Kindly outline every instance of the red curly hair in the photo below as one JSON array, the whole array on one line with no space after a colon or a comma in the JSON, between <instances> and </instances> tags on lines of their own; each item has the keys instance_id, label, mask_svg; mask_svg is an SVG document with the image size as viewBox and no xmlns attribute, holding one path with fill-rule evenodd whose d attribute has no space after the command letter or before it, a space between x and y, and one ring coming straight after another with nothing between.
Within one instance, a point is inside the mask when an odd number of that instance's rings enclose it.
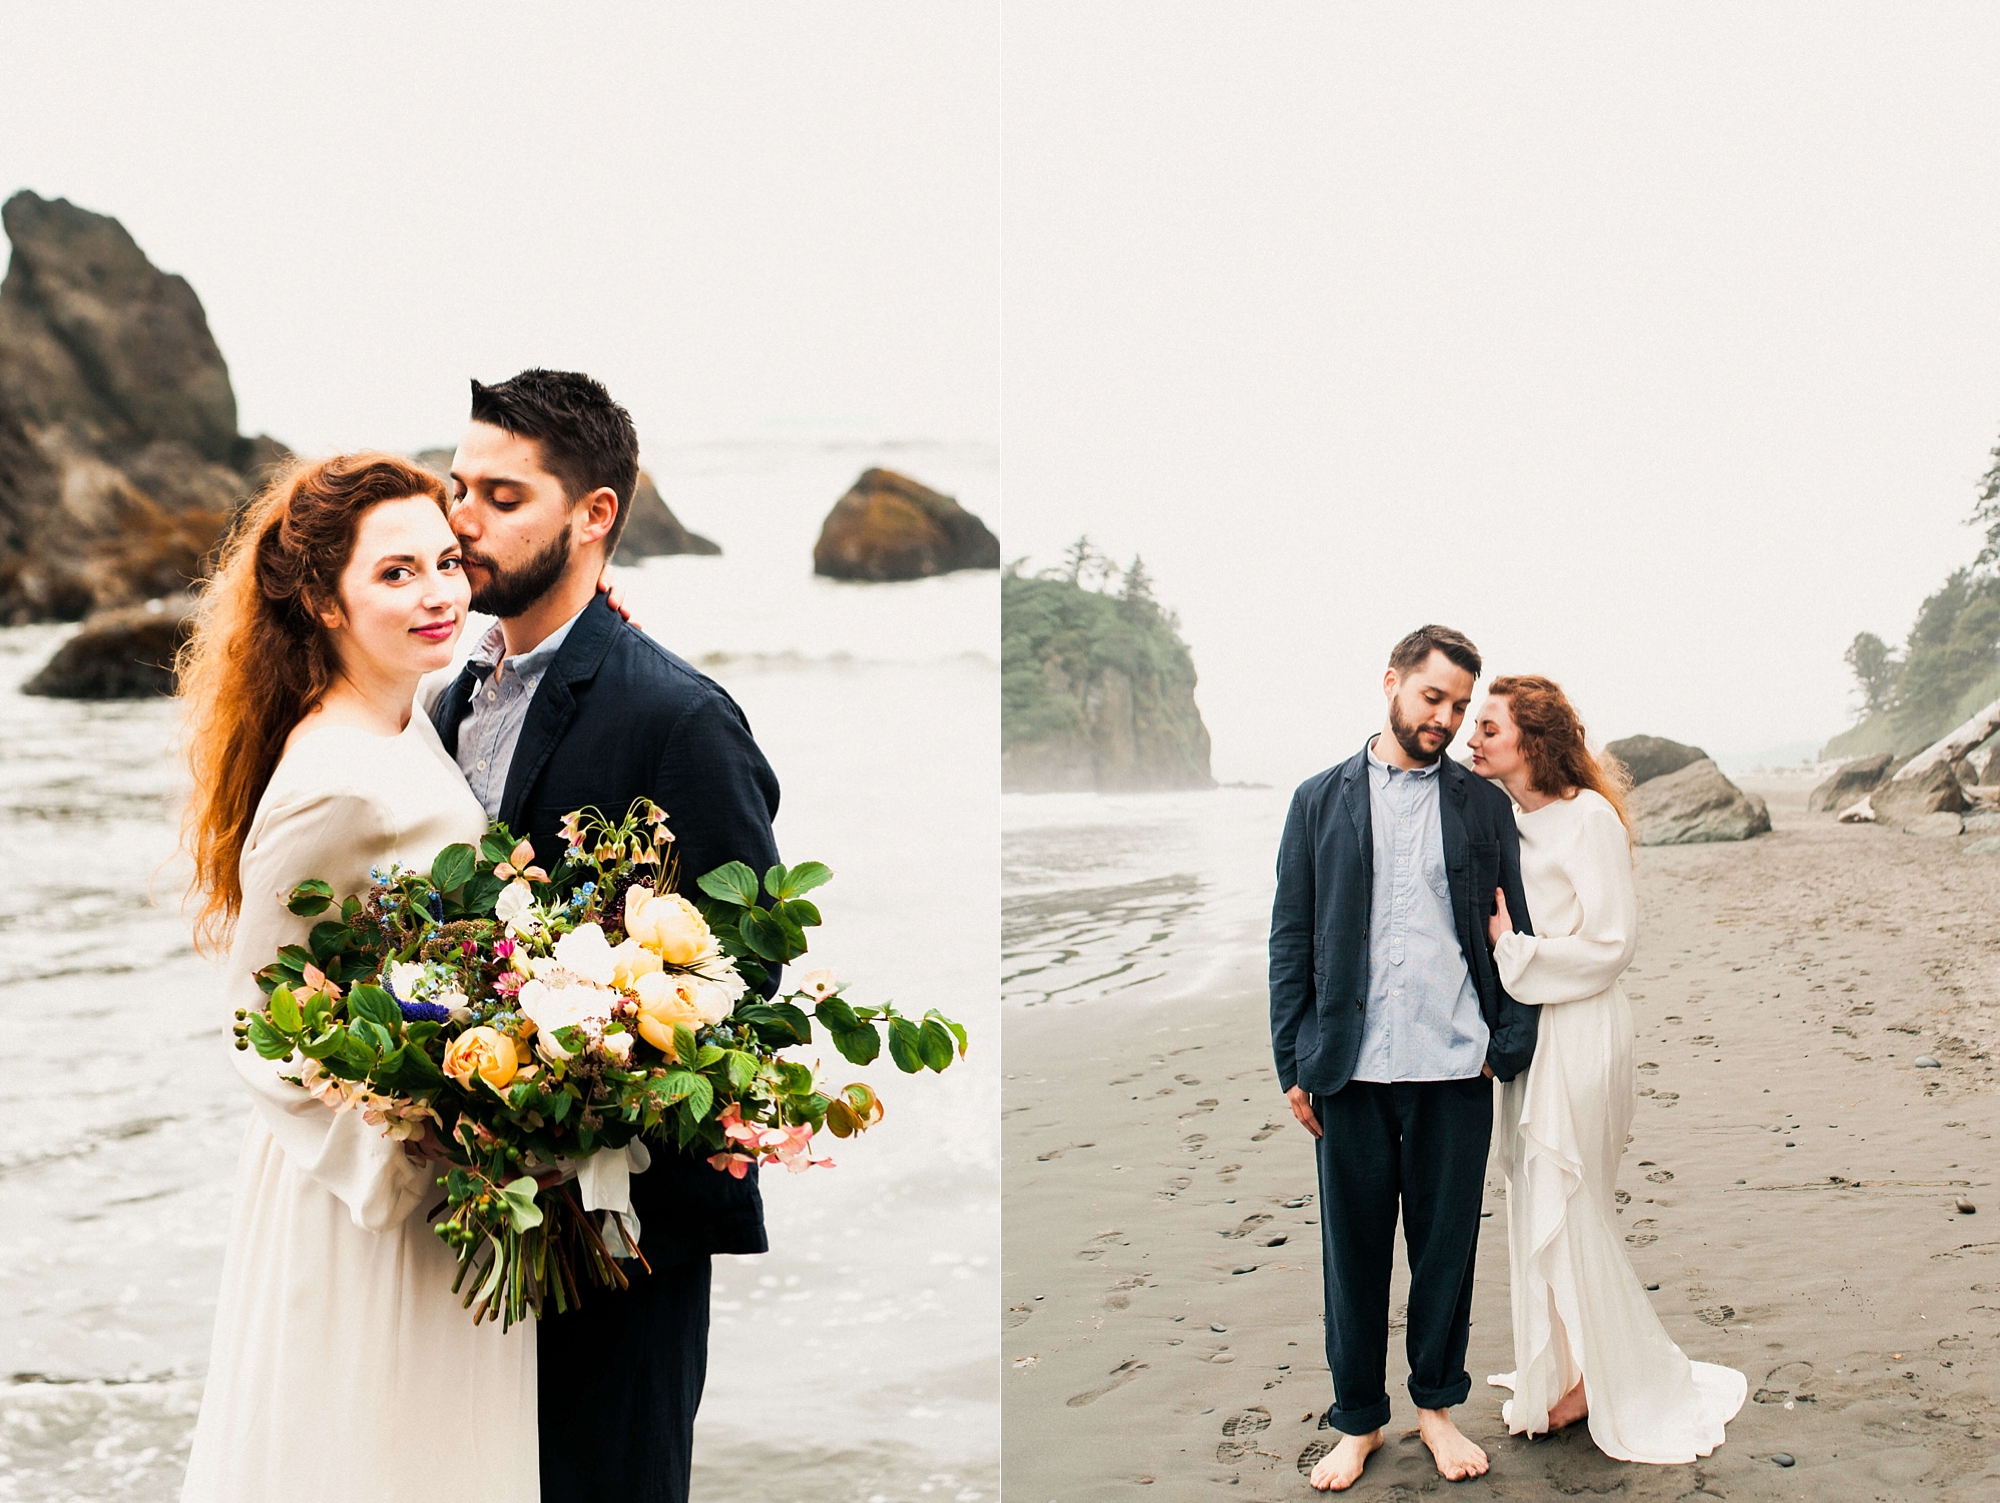
<instances>
[{"instance_id":1,"label":"red curly hair","mask_svg":"<svg viewBox=\"0 0 2000 1503\"><path fill-rule=\"evenodd\" d=\"M1489 695L1506 700L1518 732L1521 753L1528 766L1531 786L1538 792L1566 799L1585 787L1598 793L1610 804L1631 836L1634 826L1626 802L1631 784L1628 771L1614 758L1599 759L1590 749L1583 722L1559 684L1542 676L1519 675L1496 678L1489 686Z\"/></svg>"},{"instance_id":2,"label":"red curly hair","mask_svg":"<svg viewBox=\"0 0 2000 1503\"><path fill-rule=\"evenodd\" d=\"M240 863L252 821L292 730L319 704L339 673L333 645L317 614L338 602L338 579L349 562L361 520L372 506L423 495L448 512L446 486L430 472L392 454L365 452L291 465L249 504L222 550L220 563L197 603L195 629L177 660L178 691L186 705L184 745L193 785L183 816L182 849L192 858L196 944L207 953L226 946L242 903Z\"/></svg>"}]
</instances>

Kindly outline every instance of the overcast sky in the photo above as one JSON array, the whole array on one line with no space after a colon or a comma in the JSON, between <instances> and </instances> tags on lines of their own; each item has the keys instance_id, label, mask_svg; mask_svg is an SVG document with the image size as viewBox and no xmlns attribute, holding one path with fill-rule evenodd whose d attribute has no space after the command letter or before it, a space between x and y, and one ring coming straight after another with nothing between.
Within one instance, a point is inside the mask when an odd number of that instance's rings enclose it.
<instances>
[{"instance_id":1,"label":"overcast sky","mask_svg":"<svg viewBox=\"0 0 2000 1503\"><path fill-rule=\"evenodd\" d=\"M231 370L243 426L307 448L454 443L465 413L467 376L498 379L532 363L591 370L636 413L643 443L793 432L989 440L998 438L999 118L998 2L706 5L477 3L65 4L7 7L5 87L0 93L0 198L23 186L119 217L156 264L193 282Z\"/></svg>"},{"instance_id":2,"label":"overcast sky","mask_svg":"<svg viewBox=\"0 0 2000 1503\"><path fill-rule=\"evenodd\" d=\"M1963 521L2000 430L2000 142L1992 116L2000 11L1991 5L1244 6L1009 0L1005 38L1006 551L1049 563L1082 530L1123 559L1141 551L1192 642L1219 776L1293 779L1347 755L1381 719L1379 676L1391 642L1426 619L1468 631L1495 672L1544 671L1564 682L1602 738L1647 731L1739 753L1827 737L1850 719L1844 647L1863 628L1900 642L1921 599L1977 548Z\"/></svg>"}]
</instances>

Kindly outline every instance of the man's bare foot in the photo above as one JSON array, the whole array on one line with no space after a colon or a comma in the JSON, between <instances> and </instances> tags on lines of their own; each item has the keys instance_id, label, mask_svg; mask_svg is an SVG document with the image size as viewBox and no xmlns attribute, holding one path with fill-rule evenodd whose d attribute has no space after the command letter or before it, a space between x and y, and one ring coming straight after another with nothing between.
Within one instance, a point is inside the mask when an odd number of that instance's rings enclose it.
<instances>
[{"instance_id":1,"label":"man's bare foot","mask_svg":"<svg viewBox=\"0 0 2000 1503\"><path fill-rule=\"evenodd\" d=\"M1576 1385L1551 1408L1548 1415L1548 1428L1550 1432L1561 1429L1586 1417L1589 1412L1584 1380L1580 1378Z\"/></svg>"},{"instance_id":2,"label":"man's bare foot","mask_svg":"<svg viewBox=\"0 0 2000 1503\"><path fill-rule=\"evenodd\" d=\"M1458 1481L1487 1473L1489 1463L1485 1452L1457 1429L1446 1410L1419 1410L1419 1432L1423 1442L1431 1452L1440 1474L1450 1481Z\"/></svg>"},{"instance_id":3,"label":"man's bare foot","mask_svg":"<svg viewBox=\"0 0 2000 1503\"><path fill-rule=\"evenodd\" d=\"M1384 1444L1384 1433L1378 1429L1364 1436L1344 1435L1335 1448L1316 1464L1309 1479L1312 1487L1324 1491L1340 1491L1348 1489L1360 1478L1367 1458Z\"/></svg>"}]
</instances>

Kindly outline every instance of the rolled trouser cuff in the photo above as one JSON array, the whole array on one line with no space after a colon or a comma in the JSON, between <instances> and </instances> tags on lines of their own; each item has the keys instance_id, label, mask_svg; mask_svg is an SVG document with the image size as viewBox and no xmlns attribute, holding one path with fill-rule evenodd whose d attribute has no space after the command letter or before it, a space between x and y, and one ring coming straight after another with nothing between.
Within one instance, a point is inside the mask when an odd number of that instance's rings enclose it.
<instances>
[{"instance_id":1,"label":"rolled trouser cuff","mask_svg":"<svg viewBox=\"0 0 2000 1503\"><path fill-rule=\"evenodd\" d=\"M1447 1387L1431 1389L1419 1386L1412 1377L1407 1387L1412 1400L1419 1409L1434 1410L1448 1409L1464 1403L1469 1396L1470 1378L1469 1373Z\"/></svg>"},{"instance_id":2,"label":"rolled trouser cuff","mask_svg":"<svg viewBox=\"0 0 2000 1503\"><path fill-rule=\"evenodd\" d=\"M1365 1436L1384 1427L1390 1418L1390 1402L1386 1395L1376 1402L1359 1408L1343 1411L1337 1402L1327 1410L1324 1418L1329 1425L1344 1435Z\"/></svg>"}]
</instances>

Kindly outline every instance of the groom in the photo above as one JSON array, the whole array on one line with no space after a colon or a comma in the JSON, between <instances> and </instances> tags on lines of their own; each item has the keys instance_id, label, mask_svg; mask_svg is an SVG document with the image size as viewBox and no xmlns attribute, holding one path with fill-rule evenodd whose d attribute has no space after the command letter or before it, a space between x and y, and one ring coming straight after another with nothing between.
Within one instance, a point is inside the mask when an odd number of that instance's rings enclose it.
<instances>
[{"instance_id":1,"label":"groom","mask_svg":"<svg viewBox=\"0 0 2000 1503\"><path fill-rule=\"evenodd\" d=\"M779 787L739 708L722 688L627 623L596 590L633 502L639 447L630 414L584 374L530 370L492 387L473 381L471 423L453 458L451 526L461 541L473 608L500 618L431 711L440 735L488 813L531 840L541 864L552 869L565 847L557 827L569 811L592 805L615 820L641 795L667 811L684 884L733 859L762 872L778 860L772 829ZM683 1503L688 1493L693 1422L706 1372L711 1254L767 1251L755 1168L739 1181L691 1154L654 1147L651 1167L629 1186L650 1273L628 1260L629 1291L592 1290L581 1308L538 1322L541 1498L547 1503Z\"/></svg>"},{"instance_id":2,"label":"groom","mask_svg":"<svg viewBox=\"0 0 2000 1503\"><path fill-rule=\"evenodd\" d=\"M1271 1025L1278 1077L1297 1119L1316 1139L1323 1250L1326 1351L1336 1397L1326 1419L1343 1437L1311 1474L1315 1488L1343 1491L1358 1479L1392 1411L1385 1390L1390 1280L1400 1199L1411 1271L1406 1346L1419 1429L1443 1476L1454 1481L1486 1472L1486 1454L1455 1427L1447 1411L1467 1398L1471 1381L1464 1367L1483 1185L1493 1107L1488 1077L1510 1080L1527 1066L1534 1047L1538 1013L1503 992L1485 935L1495 889L1503 889L1517 928L1530 931L1508 795L1442 754L1459 729L1482 665L1474 645L1457 631L1429 624L1396 644L1384 677L1387 724L1357 755L1302 784L1293 797L1281 844L1269 950Z\"/></svg>"}]
</instances>

